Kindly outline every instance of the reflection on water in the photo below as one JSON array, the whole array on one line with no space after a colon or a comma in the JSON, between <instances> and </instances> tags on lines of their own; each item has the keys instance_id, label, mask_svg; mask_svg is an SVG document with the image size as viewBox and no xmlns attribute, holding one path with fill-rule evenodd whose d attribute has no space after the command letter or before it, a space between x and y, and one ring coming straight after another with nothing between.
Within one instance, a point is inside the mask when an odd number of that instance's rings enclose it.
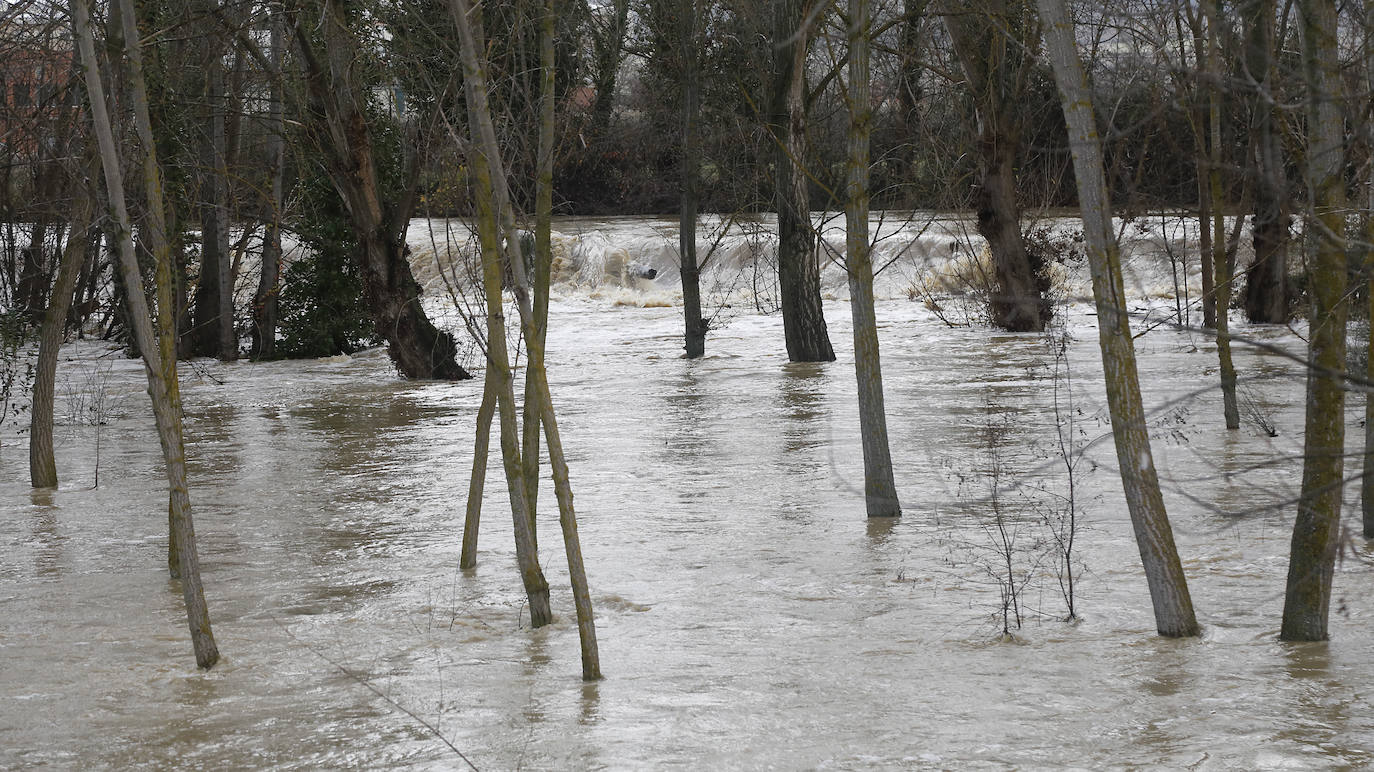
<instances>
[{"instance_id":1,"label":"reflection on water","mask_svg":"<svg viewBox=\"0 0 1374 772\"><path fill-rule=\"evenodd\" d=\"M1366 562L1347 560L1335 577L1349 613L1332 618L1332 643L1293 647L1275 643L1291 513L1276 509L1238 521L1218 514L1293 489L1300 468L1280 461L1301 422L1301 385L1276 358L1263 397L1287 434L1219 430L1220 399L1199 387L1215 361L1180 334L1159 328L1141 340L1141 372L1151 416L1179 415L1156 458L1206 638L1183 642L1158 640L1118 481L1105 471L1080 477L1083 622L1062 625L1052 574L1035 579L1024 597L1029 617L1016 642L994 642L997 588L952 538L978 545L990 443L1006 466L999 494L1034 546L1038 489L1023 481L1054 482L1052 381L1039 338L947 329L906 300L881 303L885 383L903 519L864 518L847 307L827 304L838 362L787 365L779 319L744 315L710 337L705 360L677 359L679 312L563 299L555 304L550 336L551 376L569 454L607 681L581 684L572 602L552 517L540 542L558 621L539 632L529 630L506 516L486 517L477 570L456 569L479 385L398 383L380 354L324 362L205 365L216 380L187 378L187 435L207 594L225 662L209 674L194 671L177 593L164 574L165 495L152 423L133 410L104 428L101 488L74 481L93 466L94 427L64 427L58 463L74 482L52 492L29 492L22 453L0 454L0 767L451 768L462 764L423 727L360 684L365 682L436 727L480 768L655 768L667 766L815 768L1296 767L1368 765L1374 721L1362 698L1374 674ZM1105 422L1092 318L1078 311L1070 321L1075 400L1090 465L1115 466ZM508 512L496 462L490 465L485 511ZM137 363L112 372L112 388L140 389ZM1238 349L1241 370L1262 357Z\"/></svg>"}]
</instances>

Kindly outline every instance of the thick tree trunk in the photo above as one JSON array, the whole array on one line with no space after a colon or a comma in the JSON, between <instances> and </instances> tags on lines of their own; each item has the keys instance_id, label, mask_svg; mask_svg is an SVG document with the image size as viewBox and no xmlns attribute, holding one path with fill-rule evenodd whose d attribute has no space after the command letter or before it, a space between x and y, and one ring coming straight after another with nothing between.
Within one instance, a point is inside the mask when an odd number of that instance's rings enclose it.
<instances>
[{"instance_id":1,"label":"thick tree trunk","mask_svg":"<svg viewBox=\"0 0 1374 772\"><path fill-rule=\"evenodd\" d=\"M419 168L410 170L410 186L398 200L384 200L369 127L361 106L366 102L360 93L362 86L349 80L356 67L357 44L347 26L345 13L338 0L325 0L323 18L307 22L294 17L298 45L307 74L308 85L331 181L345 203L358 246L359 266L376 331L388 343L388 352L401 375L408 378L460 380L472 377L456 362L456 349L450 335L435 328L420 305L421 291L407 260L406 230L414 202ZM321 60L310 40L310 32L317 23L323 27L325 60Z\"/></svg>"},{"instance_id":2,"label":"thick tree trunk","mask_svg":"<svg viewBox=\"0 0 1374 772\"><path fill-rule=\"evenodd\" d=\"M1013 332L1042 331L1053 313L1045 294L1048 287L1043 264L1026 250L1020 227L1020 207L1017 201L1015 170L1022 145L1024 101L1033 58L1026 53L1035 49L1039 38L1029 10L1020 0L984 0L974 5L947 3L941 11L974 100L978 126L977 154L980 180L976 190L978 229L990 248L997 287L989 306L993 324Z\"/></svg>"},{"instance_id":3,"label":"thick tree trunk","mask_svg":"<svg viewBox=\"0 0 1374 772\"><path fill-rule=\"evenodd\" d=\"M703 357L707 325L701 310L700 275L696 246L699 188L700 142L698 123L700 107L700 70L698 58L697 9L696 0L679 0L679 49L681 60L683 99L682 128L682 152L680 172L679 251L684 310L685 348L687 358Z\"/></svg>"},{"instance_id":4,"label":"thick tree trunk","mask_svg":"<svg viewBox=\"0 0 1374 772\"><path fill-rule=\"evenodd\" d=\"M1245 62L1254 87L1250 125L1252 152L1250 162L1256 193L1252 238L1255 257L1247 276L1245 306L1248 318L1253 322L1284 324L1290 319L1287 284L1287 261L1289 238L1288 194L1281 145L1275 127L1275 103L1272 89L1273 75L1275 0L1248 0L1241 9L1245 31Z\"/></svg>"},{"instance_id":5,"label":"thick tree trunk","mask_svg":"<svg viewBox=\"0 0 1374 772\"><path fill-rule=\"evenodd\" d=\"M1280 639L1290 641L1326 640L1332 580L1340 527L1344 452L1344 376L1346 344L1346 300L1345 203L1342 117L1338 102L1341 88L1337 36L1337 13L1334 0L1304 0L1300 5L1303 34L1303 66L1307 91L1308 146L1306 156L1306 178L1313 199L1307 226L1318 242L1309 270L1310 316L1303 482L1293 534Z\"/></svg>"},{"instance_id":6,"label":"thick tree trunk","mask_svg":"<svg viewBox=\"0 0 1374 772\"><path fill-rule=\"evenodd\" d=\"M594 76L595 100L592 122L592 136L598 140L607 136L614 108L614 98L624 39L628 28L629 0L614 0L611 4L611 17L604 35L595 36L593 46L596 68Z\"/></svg>"},{"instance_id":7,"label":"thick tree trunk","mask_svg":"<svg viewBox=\"0 0 1374 772\"><path fill-rule=\"evenodd\" d=\"M1101 147L1086 77L1077 52L1073 27L1063 0L1038 0L1047 50L1061 95L1072 153L1097 312L1107 397L1123 487L1152 600L1158 633L1169 637L1196 636L1199 630L1154 467L1139 385L1120 262L1119 248L1113 231Z\"/></svg>"},{"instance_id":8,"label":"thick tree trunk","mask_svg":"<svg viewBox=\"0 0 1374 772\"><path fill-rule=\"evenodd\" d=\"M137 32L131 0L120 0L121 30L125 40L135 118L141 149L145 191L150 213L148 226L157 245L158 332L154 333L151 316L141 289L142 284L124 194L120 163L91 36L88 0L72 0L72 18L85 75L89 106L98 143L118 239L120 266L125 286L131 326L143 357L170 490L169 511L173 526L170 542L176 546L187 617L198 667L209 669L219 658L204 597L186 483L186 470L172 318L170 255L166 249L161 181L152 135Z\"/></svg>"},{"instance_id":9,"label":"thick tree trunk","mask_svg":"<svg viewBox=\"0 0 1374 772\"><path fill-rule=\"evenodd\" d=\"M54 455L53 436L55 380L58 352L64 339L65 323L83 265L86 261L91 228L96 208L93 177L99 169L91 168L91 183L83 184L78 175L72 175L74 202L70 227L60 261L58 273L40 334L38 358L34 376L30 414L30 465L31 485L36 488L50 488L59 485Z\"/></svg>"},{"instance_id":10,"label":"thick tree trunk","mask_svg":"<svg viewBox=\"0 0 1374 772\"><path fill-rule=\"evenodd\" d=\"M772 118L769 130L774 134L774 193L778 224L777 256L786 348L790 362L833 361L835 356L828 334L820 290L820 263L811 217L808 179L806 175L808 106L805 90L806 60L810 37L810 17L815 9L802 0L773 0L773 70L770 77Z\"/></svg>"},{"instance_id":11,"label":"thick tree trunk","mask_svg":"<svg viewBox=\"0 0 1374 772\"><path fill-rule=\"evenodd\" d=\"M887 432L873 286L873 270L868 228L869 206L869 153L872 112L869 83L870 12L868 0L850 0L848 38L849 66L846 205L846 263L850 293L862 446L864 459L866 511L869 517L897 517L901 511L896 489Z\"/></svg>"}]
</instances>

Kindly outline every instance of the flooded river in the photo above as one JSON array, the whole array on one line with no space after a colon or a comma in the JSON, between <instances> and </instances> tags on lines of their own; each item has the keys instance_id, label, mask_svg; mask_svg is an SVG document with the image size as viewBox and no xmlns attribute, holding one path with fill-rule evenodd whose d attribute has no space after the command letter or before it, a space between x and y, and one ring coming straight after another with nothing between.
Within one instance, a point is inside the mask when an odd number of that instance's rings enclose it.
<instances>
[{"instance_id":1,"label":"flooded river","mask_svg":"<svg viewBox=\"0 0 1374 772\"><path fill-rule=\"evenodd\" d=\"M1158 468L1205 635L1185 641L1158 638L1115 467L1090 305L1067 305L1067 357L1056 358L1046 337L949 326L903 292L919 265L894 267L878 307L892 452L905 516L889 523L865 519L848 305L831 268L825 307L838 362L788 365L780 319L740 302L740 284L719 292L724 308L701 361L683 361L673 273L649 244L665 222L563 223L606 254L634 242L614 267L573 265L551 308L550 375L571 468L606 680L584 685L551 488L541 496L541 558L554 588L555 625L528 629L498 462L490 466L478 569L457 569L479 385L398 381L382 351L318 361L226 364L201 360L183 369L191 486L210 612L224 660L210 673L195 670L178 587L165 576L166 486L139 366L89 342L67 348L59 372L58 491L30 491L25 440L7 424L0 447L0 767L246 769L421 768L559 769L1172 767L1201 769L1356 768L1374 763L1374 598L1370 546L1353 534L1336 573L1330 643L1291 645L1276 641L1300 469L1303 369L1276 350L1237 349L1252 415L1237 432L1223 430L1214 350L1207 336L1160 325L1136 340ZM1078 451L1077 623L1066 623L1051 535L1068 490L1055 426L1071 417ZM1023 625L1003 638L995 513L1011 530ZM1138 307L1156 317L1175 306L1158 286L1171 271L1160 261L1137 266ZM1239 333L1300 355L1304 345L1294 331L1237 326ZM602 281L627 260L663 269L655 280ZM1347 406L1354 449L1363 402ZM1358 502L1351 492L1346 523L1356 525Z\"/></svg>"}]
</instances>

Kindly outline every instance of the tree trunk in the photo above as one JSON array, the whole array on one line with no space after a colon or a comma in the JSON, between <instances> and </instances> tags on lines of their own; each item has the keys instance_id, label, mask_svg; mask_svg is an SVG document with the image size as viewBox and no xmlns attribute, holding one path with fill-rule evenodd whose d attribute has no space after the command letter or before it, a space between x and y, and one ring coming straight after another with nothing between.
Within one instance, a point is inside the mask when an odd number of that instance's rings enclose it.
<instances>
[{"instance_id":1,"label":"tree trunk","mask_svg":"<svg viewBox=\"0 0 1374 772\"><path fill-rule=\"evenodd\" d=\"M1169 637L1197 636L1199 629L1164 504L1152 456L1141 397L1121 271L1119 247L1114 235L1100 142L1087 81L1076 47L1073 27L1063 0L1039 0L1047 51L1061 95L1074 166L1097 312L1107 397L1123 487L1152 600L1158 633Z\"/></svg>"},{"instance_id":2,"label":"tree trunk","mask_svg":"<svg viewBox=\"0 0 1374 772\"><path fill-rule=\"evenodd\" d=\"M345 204L358 246L359 266L376 331L388 343L388 352L401 375L408 378L458 380L472 377L456 362L456 349L450 335L435 328L420 305L421 291L407 260L408 249L404 241L418 183L418 166L410 170L408 186L396 200L384 200L367 118L362 109L362 86L349 80L355 70L358 46L347 26L346 15L338 0L326 0L322 17L308 22L292 14L298 46L306 73L315 120L331 181ZM308 36L316 23L323 28L325 61L320 59Z\"/></svg>"},{"instance_id":3,"label":"tree trunk","mask_svg":"<svg viewBox=\"0 0 1374 772\"><path fill-rule=\"evenodd\" d=\"M1273 73L1275 0L1249 0L1241 8L1245 31L1245 62L1255 88L1250 126L1252 152L1250 162L1256 193L1252 240L1255 257L1247 276L1245 303L1248 318L1253 322L1282 324L1289 320L1287 277L1287 261L1289 238L1288 195L1281 144L1275 128L1275 104L1273 90Z\"/></svg>"},{"instance_id":4,"label":"tree trunk","mask_svg":"<svg viewBox=\"0 0 1374 772\"><path fill-rule=\"evenodd\" d=\"M696 248L700 159L700 141L698 125L700 106L700 82L696 0L679 0L679 48L681 59L683 97L679 230L680 270L684 305L685 343L686 355L688 359L703 357L707 325L701 310L700 279Z\"/></svg>"},{"instance_id":5,"label":"tree trunk","mask_svg":"<svg viewBox=\"0 0 1374 772\"><path fill-rule=\"evenodd\" d=\"M270 125L266 142L271 174L270 209L265 227L259 283L254 297L251 354L254 359L269 359L274 357L279 313L279 297L282 261L282 244L281 227L284 202L285 150L285 133L286 129L283 97L284 23L280 10L274 6L271 24L270 43L273 70L270 91Z\"/></svg>"},{"instance_id":6,"label":"tree trunk","mask_svg":"<svg viewBox=\"0 0 1374 772\"><path fill-rule=\"evenodd\" d=\"M1326 640L1331 588L1339 532L1343 485L1344 435L1344 383L1346 320L1345 196L1343 174L1343 126L1339 103L1341 75L1337 44L1337 13L1334 0L1305 0L1299 4L1303 30L1303 65L1307 94L1308 147L1306 157L1306 179L1312 198L1307 227L1318 241L1309 269L1309 290L1312 300L1310 319L1303 480L1293 535L1280 638L1287 641Z\"/></svg>"},{"instance_id":7,"label":"tree trunk","mask_svg":"<svg viewBox=\"0 0 1374 772\"><path fill-rule=\"evenodd\" d=\"M596 68L594 77L595 99L592 122L592 138L599 140L607 136L614 108L614 97L623 44L628 26L629 0L614 0L611 4L611 20L605 36L594 36L593 47Z\"/></svg>"},{"instance_id":8,"label":"tree trunk","mask_svg":"<svg viewBox=\"0 0 1374 772\"><path fill-rule=\"evenodd\" d=\"M1022 145L1024 103L1033 59L1027 52L1035 49L1039 38L1029 10L1020 0L984 0L974 6L947 4L942 11L953 45L967 79L977 113L978 132L977 153L980 181L976 189L977 225L991 252L997 287L989 306L993 323L1012 332L1042 331L1053 313L1045 294L1048 287L1042 262L1026 250L1020 227L1020 208L1017 202L1015 169ZM1013 39L1013 32L1020 32L1023 39Z\"/></svg>"},{"instance_id":9,"label":"tree trunk","mask_svg":"<svg viewBox=\"0 0 1374 772\"><path fill-rule=\"evenodd\" d=\"M902 512L896 491L887 432L873 287L873 271L868 227L869 207L869 154L872 111L869 84L870 13L868 0L850 0L848 38L849 67L846 204L846 263L850 293L862 445L864 458L866 511L869 517L897 517Z\"/></svg>"},{"instance_id":10,"label":"tree trunk","mask_svg":"<svg viewBox=\"0 0 1374 772\"><path fill-rule=\"evenodd\" d=\"M38 358L34 376L30 417L30 465L31 485L36 488L51 488L59 485L53 446L53 435L55 379L58 353L64 338L65 323L82 268L86 260L91 228L96 210L94 180L98 168L91 168L87 174L92 183L83 185L79 175L72 175L74 201L70 228L60 261L58 273L40 335Z\"/></svg>"},{"instance_id":11,"label":"tree trunk","mask_svg":"<svg viewBox=\"0 0 1374 772\"><path fill-rule=\"evenodd\" d=\"M221 35L213 15L215 8L214 0L207 0L202 7L206 32L200 39L209 45L204 66L206 110L202 140L199 202L202 237L200 273L195 295L192 342L194 354L217 357L228 362L237 357L237 342L234 334L233 319L228 197L227 142L225 127L226 88Z\"/></svg>"},{"instance_id":12,"label":"tree trunk","mask_svg":"<svg viewBox=\"0 0 1374 772\"><path fill-rule=\"evenodd\" d=\"M771 77L772 120L769 129L774 136L774 191L778 225L777 256L785 339L789 362L831 361L835 359L824 316L820 287L820 263L811 218L808 178L806 174L808 108L806 90L806 60L810 35L810 18L816 9L802 0L773 0L773 70Z\"/></svg>"},{"instance_id":13,"label":"tree trunk","mask_svg":"<svg viewBox=\"0 0 1374 772\"><path fill-rule=\"evenodd\" d=\"M163 226L163 205L160 173L148 115L148 103L131 0L120 0L122 28L128 60L132 101L141 149L145 189L150 214L148 226L157 245L158 330L155 335L144 295L124 195L120 163L91 36L88 0L72 0L73 25L85 74L88 99L118 237L119 254L132 330L144 358L154 415L164 456L170 491L169 510L174 526L170 542L176 545L188 622L198 667L209 669L219 658L204 597L186 483L186 474L172 317L170 262Z\"/></svg>"},{"instance_id":14,"label":"tree trunk","mask_svg":"<svg viewBox=\"0 0 1374 772\"><path fill-rule=\"evenodd\" d=\"M484 379L483 396L476 419L473 462L465 511L465 520L459 567L463 569L476 568L480 520L490 445L490 432L496 405L498 384L489 362Z\"/></svg>"},{"instance_id":15,"label":"tree trunk","mask_svg":"<svg viewBox=\"0 0 1374 772\"><path fill-rule=\"evenodd\" d=\"M1365 124L1366 146L1371 157L1368 162L1364 219L1364 262L1369 283L1367 287L1368 319L1374 319L1374 120L1367 119ZM1367 392L1365 410L1365 449L1361 482L1362 521L1364 539L1374 539L1374 393ZM1374 93L1374 2L1365 2L1366 19L1364 30L1366 93ZM1366 355L1366 379L1374 384L1374 356ZM1374 321L1370 323L1367 353L1374 350Z\"/></svg>"},{"instance_id":16,"label":"tree trunk","mask_svg":"<svg viewBox=\"0 0 1374 772\"><path fill-rule=\"evenodd\" d=\"M509 205L501 179L498 154L487 98L485 72L476 55L482 49L469 8L464 0L451 0L451 13L459 33L464 73L464 87L472 134L481 136L469 158L476 187L477 227L483 262L483 281L487 304L487 377L492 379L500 420L500 442L513 520L517 560L529 603L532 627L541 627L552 621L548 584L541 569L532 536L520 446L519 421L514 395L513 378L506 341L502 279L507 268L523 278L524 264L512 219L505 229L503 206ZM502 258L502 230L507 237L505 267ZM516 296L523 316L528 297Z\"/></svg>"},{"instance_id":17,"label":"tree trunk","mask_svg":"<svg viewBox=\"0 0 1374 772\"><path fill-rule=\"evenodd\" d=\"M1216 301L1215 330L1225 426L1229 431L1240 427L1236 389L1237 379L1231 350L1228 322L1233 273L1227 256L1223 206L1221 123L1221 68L1218 35L1219 15L1215 0L1210 0L1202 5L1207 23L1207 60L1209 111L1208 166L1209 191L1212 214L1212 265L1215 273L1214 286Z\"/></svg>"},{"instance_id":18,"label":"tree trunk","mask_svg":"<svg viewBox=\"0 0 1374 772\"><path fill-rule=\"evenodd\" d=\"M516 299L530 355L529 359L552 469L578 622L583 680L592 681L601 677L593 614L581 551L567 468L544 366L544 337L536 331L535 315L529 301L530 286L514 225L514 216L498 144L487 101L485 73L477 58L477 52L483 50L479 33L475 33L466 0L452 0L452 8L461 43L467 97L475 131L480 138L480 146L473 164L478 185L479 233L485 260L494 263L499 256L498 220L505 233L507 263L515 279ZM499 268L486 270L485 276L499 279ZM490 305L494 283L488 279L487 284ZM503 414L502 431L505 446L506 422ZM513 503L518 485L511 482ZM498 405L506 398L506 393L498 393ZM508 462L507 475L510 482L512 467ZM514 434L514 421L512 416L510 432ZM521 528L517 516L517 535ZM547 109L543 117L550 118Z\"/></svg>"}]
</instances>

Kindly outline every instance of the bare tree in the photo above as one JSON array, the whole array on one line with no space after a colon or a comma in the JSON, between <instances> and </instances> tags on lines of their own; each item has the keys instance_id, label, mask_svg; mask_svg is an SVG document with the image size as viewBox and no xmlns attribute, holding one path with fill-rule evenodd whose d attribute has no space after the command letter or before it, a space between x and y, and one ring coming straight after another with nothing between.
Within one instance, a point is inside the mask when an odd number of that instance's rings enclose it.
<instances>
[{"instance_id":1,"label":"bare tree","mask_svg":"<svg viewBox=\"0 0 1374 772\"><path fill-rule=\"evenodd\" d=\"M142 289L143 282L134 248L132 229L125 201L121 167L91 34L88 0L71 0L73 25L85 78L87 95L118 240L120 266L125 284L130 322L142 353L170 490L169 515L171 530L169 541L175 555L197 664L202 668L211 668L219 658L203 593L187 485L181 406L176 365L170 256L164 233L161 174L153 141L132 0L119 0L119 13L129 72L130 94L139 141L144 190L150 214L147 225L157 260L155 278L158 313L156 334Z\"/></svg>"},{"instance_id":2,"label":"bare tree","mask_svg":"<svg viewBox=\"0 0 1374 772\"><path fill-rule=\"evenodd\" d=\"M1063 0L1038 0L1047 52L1054 70L1069 134L1096 308L1108 404L1124 491L1151 596L1158 632L1166 637L1197 636L1199 629L1164 504L1147 432L1120 264L1120 249L1113 230L1101 146L1087 80L1078 52L1074 29Z\"/></svg>"}]
</instances>

